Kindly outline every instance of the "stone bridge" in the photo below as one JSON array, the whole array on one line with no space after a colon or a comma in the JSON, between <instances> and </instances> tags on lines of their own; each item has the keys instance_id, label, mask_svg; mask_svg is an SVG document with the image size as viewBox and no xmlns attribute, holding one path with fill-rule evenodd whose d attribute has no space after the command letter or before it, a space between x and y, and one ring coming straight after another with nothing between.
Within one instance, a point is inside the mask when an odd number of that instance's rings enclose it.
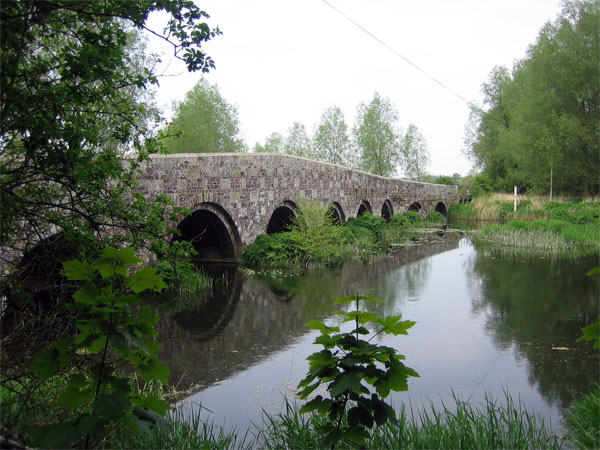
<instances>
[{"instance_id":1,"label":"stone bridge","mask_svg":"<svg viewBox=\"0 0 600 450\"><path fill-rule=\"evenodd\" d=\"M162 193L170 197L176 205L190 209L193 213L178 225L184 239L192 241L203 260L238 260L245 247L251 244L259 234L281 232L294 216L298 199L307 198L329 206L335 220L340 223L366 212L387 218L407 210L417 211L423 216L435 210L445 215L452 204L459 200L456 186L452 186L406 181L378 176L340 166L287 155L250 153L216 154L191 154L153 155L150 160L144 163L139 178L139 190L152 199Z\"/></svg>"}]
</instances>

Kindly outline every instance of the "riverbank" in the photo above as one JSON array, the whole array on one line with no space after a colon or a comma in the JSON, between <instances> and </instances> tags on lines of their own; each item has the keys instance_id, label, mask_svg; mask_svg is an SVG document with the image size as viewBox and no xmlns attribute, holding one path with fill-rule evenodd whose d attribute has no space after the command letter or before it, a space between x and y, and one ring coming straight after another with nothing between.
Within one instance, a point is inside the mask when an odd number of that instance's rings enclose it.
<instances>
[{"instance_id":1,"label":"riverbank","mask_svg":"<svg viewBox=\"0 0 600 450\"><path fill-rule=\"evenodd\" d=\"M502 402L487 395L484 404L477 406L454 396L454 404L438 408L432 405L418 413L414 413L411 405L402 407L397 413L397 422L374 428L370 431L368 440L362 448L397 448L420 449L426 448L453 449L457 448L476 449L534 448L538 449L595 448L599 442L594 403L600 401L600 387L596 386L592 393L578 401L567 415L568 431L563 437L549 432L544 420L534 412L527 409L520 401L515 402L507 392ZM263 424L256 424L245 430L226 431L221 427L203 419L199 412L187 418L180 412L173 413L169 424L156 427L148 434L121 434L117 429L112 436L111 448L150 448L277 449L286 448L309 449L322 448L323 436L320 429L324 422L323 418L315 414L300 415L296 406L286 402L285 409L280 415L263 414ZM337 448L344 449L360 448L350 442L339 441Z\"/></svg>"},{"instance_id":2,"label":"riverbank","mask_svg":"<svg viewBox=\"0 0 600 450\"><path fill-rule=\"evenodd\" d=\"M500 248L554 254L580 254L600 251L600 203L596 199L569 201L549 201L543 197L525 196L520 199L518 210L514 211L512 198L507 194L492 194L474 199L470 204L454 204L449 212L451 220L491 221L503 223L488 224L473 232L475 238L489 242Z\"/></svg>"}]
</instances>

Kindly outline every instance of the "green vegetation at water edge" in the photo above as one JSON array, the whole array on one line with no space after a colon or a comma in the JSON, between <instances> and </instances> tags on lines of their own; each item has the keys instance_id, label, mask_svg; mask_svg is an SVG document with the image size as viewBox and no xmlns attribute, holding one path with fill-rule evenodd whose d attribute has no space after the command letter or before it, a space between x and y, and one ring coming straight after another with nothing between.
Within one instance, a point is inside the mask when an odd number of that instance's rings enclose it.
<instances>
[{"instance_id":1,"label":"green vegetation at water edge","mask_svg":"<svg viewBox=\"0 0 600 450\"><path fill-rule=\"evenodd\" d=\"M344 440L339 441L335 448L342 449L374 448L381 449L396 449L400 448L419 449L427 448L448 449L464 448L469 449L496 449L519 448L554 449L564 448L566 443L561 438L549 432L543 420L527 409L520 403L515 403L508 394L504 403L488 396L482 405L477 406L455 398L454 405L438 408L430 405L419 412L414 412L411 405L408 412L404 406L399 410L397 424L389 423L371 431L363 447ZM302 415L294 405L286 402L285 411L277 415L264 414L262 425L255 425L248 429L227 431L202 418L200 413L193 413L186 418L181 412L170 415L171 423L154 427L149 434L122 434L117 431L112 435L114 442L106 441L106 448L189 448L236 449L262 448L267 449L309 449L322 448L323 436L320 431L326 420L317 414Z\"/></svg>"},{"instance_id":2,"label":"green vegetation at water edge","mask_svg":"<svg viewBox=\"0 0 600 450\"><path fill-rule=\"evenodd\" d=\"M591 201L549 202L537 197L528 197L520 201L518 210L514 212L512 200L508 200L506 195L497 194L476 198L472 203L452 205L449 216L454 219L489 220L510 220L506 223L487 225L474 233L474 237L486 240L506 249L516 249L554 254L576 253L595 251L600 247L600 203Z\"/></svg>"},{"instance_id":3,"label":"green vegetation at water edge","mask_svg":"<svg viewBox=\"0 0 600 450\"><path fill-rule=\"evenodd\" d=\"M365 259L386 252L389 245L406 243L410 238L418 237L420 233L416 231L416 227L439 227L447 221L442 214L435 212L423 220L417 212L410 211L392 216L389 221L366 213L350 219L342 226L335 225L326 215L326 207L314 204L309 206L312 218L314 210L322 209L320 219L308 223L303 219L307 216L303 211L306 206L301 207L299 215L293 222L289 231L270 235L266 234L259 235L253 244L247 248L243 255L242 261L244 265L253 268L296 267L303 268L313 264L338 264L348 260Z\"/></svg>"},{"instance_id":4,"label":"green vegetation at water edge","mask_svg":"<svg viewBox=\"0 0 600 450\"><path fill-rule=\"evenodd\" d=\"M576 399L567 413L566 417L567 433L568 440L577 448L600 448L600 385L596 384L593 388L590 393L583 395Z\"/></svg>"}]
</instances>

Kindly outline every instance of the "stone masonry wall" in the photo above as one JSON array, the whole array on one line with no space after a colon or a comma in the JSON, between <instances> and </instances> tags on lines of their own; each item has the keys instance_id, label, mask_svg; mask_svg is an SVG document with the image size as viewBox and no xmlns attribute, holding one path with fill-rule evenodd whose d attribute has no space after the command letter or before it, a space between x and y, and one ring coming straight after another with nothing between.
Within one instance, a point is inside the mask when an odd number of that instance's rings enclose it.
<instances>
[{"instance_id":1,"label":"stone masonry wall","mask_svg":"<svg viewBox=\"0 0 600 450\"><path fill-rule=\"evenodd\" d=\"M296 203L302 196L331 206L335 201L341 208L346 220L357 215L361 204L368 202L374 215L379 216L386 201L391 205L392 215L406 211L413 202L419 202L423 215L435 210L437 203L442 202L447 210L457 199L457 187L399 180L377 176L335 165L293 156L276 154L238 153L234 154L190 154L154 155L142 167L139 190L152 198L160 194L168 195L177 205L193 210L207 209L219 215L233 235L240 250L252 243L258 234L264 233L275 209L287 202Z\"/></svg>"}]
</instances>

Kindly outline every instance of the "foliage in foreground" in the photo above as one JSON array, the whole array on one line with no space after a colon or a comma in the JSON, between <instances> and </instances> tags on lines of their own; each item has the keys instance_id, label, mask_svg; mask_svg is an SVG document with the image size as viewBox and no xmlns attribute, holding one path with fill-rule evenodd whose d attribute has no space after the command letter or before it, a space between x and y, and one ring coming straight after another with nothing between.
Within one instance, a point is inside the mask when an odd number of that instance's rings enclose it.
<instances>
[{"instance_id":1,"label":"foliage in foreground","mask_svg":"<svg viewBox=\"0 0 600 450\"><path fill-rule=\"evenodd\" d=\"M416 372L402 363L404 356L396 353L394 348L375 344L371 341L380 334L406 335L408 329L415 325L415 321L401 321L401 316L388 316L382 319L375 314L358 309L360 301L370 301L383 302L379 299L356 295L337 298L333 304L353 303L356 309L346 312L338 311L344 322L354 322L354 329L350 332L340 332L340 327L330 326L314 319L305 325L309 328L320 331L321 335L315 339L315 344L323 346L323 350L307 357L309 364L309 373L299 384L298 398L305 400L322 384L326 384L330 399L317 395L301 407L300 413L316 412L327 420L318 428L323 437L323 444L334 448L338 441L345 439L361 446L368 438L370 429L375 425L380 426L389 422L396 423L395 411L384 400L391 391L408 391L408 377L419 377ZM367 340L360 338L370 333L365 326L370 323L379 329Z\"/></svg>"},{"instance_id":2,"label":"foliage in foreground","mask_svg":"<svg viewBox=\"0 0 600 450\"><path fill-rule=\"evenodd\" d=\"M592 389L590 393L582 395L574 401L566 415L567 435L568 440L577 448L593 449L600 448L600 385L596 384Z\"/></svg>"},{"instance_id":3,"label":"foliage in foreground","mask_svg":"<svg viewBox=\"0 0 600 450\"><path fill-rule=\"evenodd\" d=\"M154 327L158 319L149 306L139 307L134 315L130 308L140 302L139 294L147 290L160 291L166 286L154 269L148 268L130 273L130 268L142 260L134 256L134 249L105 247L102 255L91 263L74 260L64 263L64 274L70 280L80 282L80 288L73 296L74 302L66 307L73 312L75 334L66 336L52 343L49 349L38 352L30 368L32 375L43 381L54 379L57 397L47 399L65 408L67 412L64 417L45 417L41 423L35 423L29 437L33 443L44 448L66 448L76 444L88 448L91 442L100 440L111 426L119 424L133 431L150 430L162 417L169 407L167 403L156 396L132 390L128 379L117 370L125 364L140 373L145 381L160 380L166 382L169 369L158 360L157 352L160 345L153 339L157 334ZM19 421L21 412L18 401L10 411L3 407L3 422ZM7 411L15 414L13 418L5 416ZM5 390L11 385L3 383Z\"/></svg>"},{"instance_id":4,"label":"foliage in foreground","mask_svg":"<svg viewBox=\"0 0 600 450\"><path fill-rule=\"evenodd\" d=\"M431 403L416 414L411 407L409 413L404 406L399 410L397 423L390 422L371 430L365 442L361 446L349 440L340 440L336 448L343 449L374 448L381 449L427 449L431 448L442 449L496 449L519 448L554 449L562 449L562 440L548 431L543 419L526 409L522 403L516 404L507 392L504 404L488 395L482 405L475 406L454 396L454 405L437 408ZM265 415L264 428L258 435L256 441L259 447L269 449L280 449L284 448L307 449L322 448L322 435L320 430L326 419L316 414L305 416L301 414L293 406L288 404L284 413L276 416Z\"/></svg>"}]
</instances>

